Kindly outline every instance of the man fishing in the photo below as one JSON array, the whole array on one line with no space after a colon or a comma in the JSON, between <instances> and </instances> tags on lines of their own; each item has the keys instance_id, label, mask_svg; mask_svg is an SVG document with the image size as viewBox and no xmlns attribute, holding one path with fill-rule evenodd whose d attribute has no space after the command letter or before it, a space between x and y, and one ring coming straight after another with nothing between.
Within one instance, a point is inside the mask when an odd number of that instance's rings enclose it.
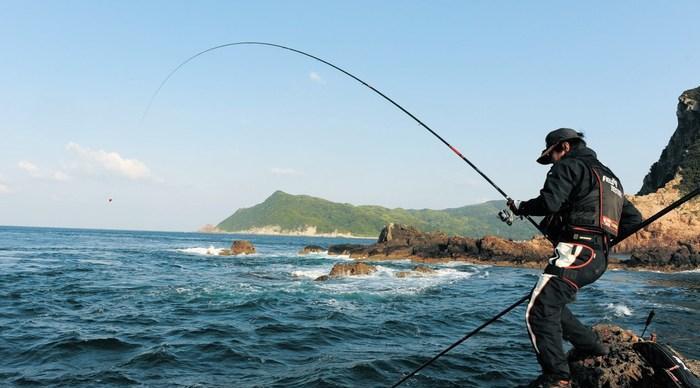
<instances>
[{"instance_id":1,"label":"man fishing","mask_svg":"<svg viewBox=\"0 0 700 388\"><path fill-rule=\"evenodd\" d=\"M586 146L583 133L567 128L560 128L549 133L546 137L546 147L537 160L541 165L553 164L538 197L522 202L508 199L508 206L518 216L544 216L540 226L555 245L554 253L531 294L526 313L527 329L543 373L529 387L570 387L570 371L566 355L563 349L563 338L572 343L579 354L594 356L607 354L609 350L598 338L591 328L583 325L566 306L575 300L578 289L595 281L606 271L610 242L616 237L632 229L642 221L641 213L624 197L623 187L613 172L598 160L595 152Z\"/></svg>"}]
</instances>

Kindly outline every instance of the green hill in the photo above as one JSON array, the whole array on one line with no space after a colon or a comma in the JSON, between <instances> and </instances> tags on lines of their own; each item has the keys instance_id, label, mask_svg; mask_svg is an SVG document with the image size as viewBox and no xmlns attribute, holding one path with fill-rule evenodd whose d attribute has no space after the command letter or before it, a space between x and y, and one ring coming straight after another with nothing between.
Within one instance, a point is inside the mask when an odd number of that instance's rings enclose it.
<instances>
[{"instance_id":1,"label":"green hill","mask_svg":"<svg viewBox=\"0 0 700 388\"><path fill-rule=\"evenodd\" d=\"M378 206L357 206L332 202L324 199L303 195L291 195L277 190L262 203L249 208L240 209L217 225L218 229L229 232L248 231L255 229L278 227L279 232L286 233L303 230L310 226L316 227L316 233L343 233L358 236L377 237L382 228L389 223L400 223L414 226L424 231L434 231L439 230L451 235L459 235L473 237L481 237L485 235L495 235L516 239L528 239L539 232L526 221L518 220L510 227L499 220L497 216L498 211L505 207L505 201L492 201L480 204L441 210L390 209Z\"/></svg>"}]
</instances>

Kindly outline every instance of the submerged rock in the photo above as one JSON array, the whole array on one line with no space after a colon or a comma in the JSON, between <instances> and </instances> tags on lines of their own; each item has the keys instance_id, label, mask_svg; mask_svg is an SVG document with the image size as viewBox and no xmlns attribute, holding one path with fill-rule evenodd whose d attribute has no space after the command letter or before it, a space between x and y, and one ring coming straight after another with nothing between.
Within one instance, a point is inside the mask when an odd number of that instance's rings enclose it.
<instances>
[{"instance_id":1,"label":"submerged rock","mask_svg":"<svg viewBox=\"0 0 700 388\"><path fill-rule=\"evenodd\" d=\"M404 271L398 272L394 275L399 278L411 277L415 276L417 277L429 275L436 273L435 269L419 265L414 267L411 271Z\"/></svg>"},{"instance_id":2,"label":"submerged rock","mask_svg":"<svg viewBox=\"0 0 700 388\"><path fill-rule=\"evenodd\" d=\"M357 276L366 275L376 272L376 267L374 266L363 263L339 263L335 264L328 275L321 276L315 279L317 281L324 281L333 278L353 276Z\"/></svg>"},{"instance_id":3,"label":"submerged rock","mask_svg":"<svg viewBox=\"0 0 700 388\"><path fill-rule=\"evenodd\" d=\"M300 249L299 254L321 253L327 251L323 247L315 245L308 245L301 250Z\"/></svg>"},{"instance_id":4,"label":"submerged rock","mask_svg":"<svg viewBox=\"0 0 700 388\"><path fill-rule=\"evenodd\" d=\"M230 249L225 249L220 252L219 255L226 256L232 255L247 254L255 253L257 251L251 241L245 240L234 240L232 244Z\"/></svg>"}]
</instances>

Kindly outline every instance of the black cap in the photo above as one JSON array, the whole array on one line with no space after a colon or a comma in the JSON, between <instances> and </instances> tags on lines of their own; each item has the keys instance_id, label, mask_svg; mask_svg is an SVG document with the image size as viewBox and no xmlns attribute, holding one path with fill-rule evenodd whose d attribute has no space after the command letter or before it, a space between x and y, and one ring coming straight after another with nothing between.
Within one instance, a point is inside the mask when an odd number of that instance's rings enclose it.
<instances>
[{"instance_id":1,"label":"black cap","mask_svg":"<svg viewBox=\"0 0 700 388\"><path fill-rule=\"evenodd\" d=\"M546 165L552 163L551 156L550 154L554 147L563 142L568 140L579 139L583 140L583 133L581 133L569 128L560 128L550 132L546 137L546 148L542 152L540 156L537 160L538 163Z\"/></svg>"}]
</instances>

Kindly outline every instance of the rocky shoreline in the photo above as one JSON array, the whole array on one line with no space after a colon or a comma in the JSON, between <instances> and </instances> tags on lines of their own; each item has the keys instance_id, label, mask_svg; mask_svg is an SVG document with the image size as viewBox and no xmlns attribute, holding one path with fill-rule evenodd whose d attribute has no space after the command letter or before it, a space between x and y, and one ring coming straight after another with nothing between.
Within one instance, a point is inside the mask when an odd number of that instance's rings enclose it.
<instances>
[{"instance_id":1,"label":"rocky shoreline","mask_svg":"<svg viewBox=\"0 0 700 388\"><path fill-rule=\"evenodd\" d=\"M456 236L448 236L442 233L425 233L411 226L396 224L389 224L382 231L376 243L368 245L354 244L329 245L328 255L346 255L358 261L407 260L418 263L435 264L456 261L463 261L475 264L541 269L545 267L553 249L552 245L547 239L540 237L524 241L513 241L493 236L488 236L478 239ZM673 248L672 244L659 247L651 246L643 250L637 248L633 250L629 259L616 258L614 253L609 262L609 269L648 270L670 272L693 270L700 268L700 245L697 241L683 241L677 243L684 249L678 249L669 254Z\"/></svg>"}]
</instances>

